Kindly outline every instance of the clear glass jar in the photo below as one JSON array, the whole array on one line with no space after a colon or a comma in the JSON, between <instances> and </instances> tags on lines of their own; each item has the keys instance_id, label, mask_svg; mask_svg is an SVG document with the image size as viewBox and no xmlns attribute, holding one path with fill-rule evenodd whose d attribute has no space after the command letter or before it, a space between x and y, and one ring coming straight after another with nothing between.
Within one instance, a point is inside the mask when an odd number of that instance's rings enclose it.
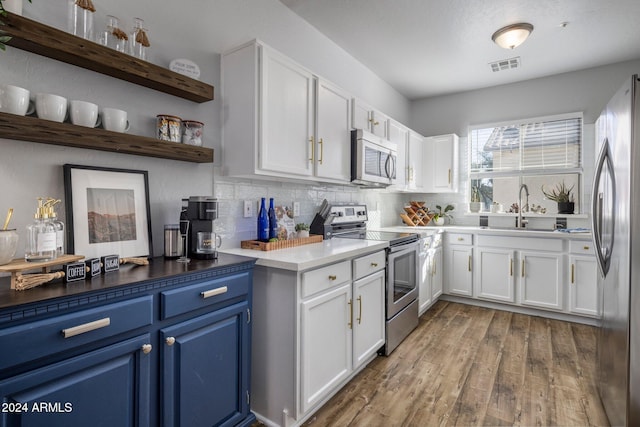
<instances>
[{"instance_id":1,"label":"clear glass jar","mask_svg":"<svg viewBox=\"0 0 640 427\"><path fill-rule=\"evenodd\" d=\"M99 43L120 52L126 52L127 48L128 35L120 27L118 18L111 15L106 15L106 29L100 35L97 41Z\"/></svg>"},{"instance_id":2,"label":"clear glass jar","mask_svg":"<svg viewBox=\"0 0 640 427\"><path fill-rule=\"evenodd\" d=\"M148 30L145 28L143 19L138 18L134 18L133 30L129 38L130 54L135 57L143 60L147 60L147 52L150 45L148 38Z\"/></svg>"},{"instance_id":3,"label":"clear glass jar","mask_svg":"<svg viewBox=\"0 0 640 427\"><path fill-rule=\"evenodd\" d=\"M91 1L89 0L68 0L68 31L72 34L88 40L94 40L93 29L93 24L95 9Z\"/></svg>"}]
</instances>

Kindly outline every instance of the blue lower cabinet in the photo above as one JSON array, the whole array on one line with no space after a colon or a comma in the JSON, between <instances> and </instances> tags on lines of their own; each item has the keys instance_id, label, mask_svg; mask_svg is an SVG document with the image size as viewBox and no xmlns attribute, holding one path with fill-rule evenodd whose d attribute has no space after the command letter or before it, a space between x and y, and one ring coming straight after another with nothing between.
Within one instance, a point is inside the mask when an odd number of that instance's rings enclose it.
<instances>
[{"instance_id":1,"label":"blue lower cabinet","mask_svg":"<svg viewBox=\"0 0 640 427\"><path fill-rule=\"evenodd\" d=\"M249 352L250 340L249 317L249 304L245 301L165 328L160 331L162 350L160 354L161 362L161 417L163 426L186 426L193 427L217 425L222 426L234 426L246 419L249 414Z\"/></svg>"},{"instance_id":2,"label":"blue lower cabinet","mask_svg":"<svg viewBox=\"0 0 640 427\"><path fill-rule=\"evenodd\" d=\"M149 426L151 357L146 351L150 342L150 334L144 335L123 341L91 352L0 381L1 411L0 426L44 427L97 426Z\"/></svg>"}]
</instances>

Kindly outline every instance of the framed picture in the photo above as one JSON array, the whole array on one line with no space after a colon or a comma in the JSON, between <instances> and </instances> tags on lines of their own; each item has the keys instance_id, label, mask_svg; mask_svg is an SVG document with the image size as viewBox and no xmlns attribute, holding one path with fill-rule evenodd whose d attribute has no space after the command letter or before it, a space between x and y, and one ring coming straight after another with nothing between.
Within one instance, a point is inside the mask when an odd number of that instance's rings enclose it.
<instances>
[{"instance_id":1,"label":"framed picture","mask_svg":"<svg viewBox=\"0 0 640 427\"><path fill-rule=\"evenodd\" d=\"M65 201L67 226L67 252L91 258L114 254L124 257L133 257L152 256L152 246L148 183L148 171L129 170L64 164Z\"/></svg>"}]
</instances>

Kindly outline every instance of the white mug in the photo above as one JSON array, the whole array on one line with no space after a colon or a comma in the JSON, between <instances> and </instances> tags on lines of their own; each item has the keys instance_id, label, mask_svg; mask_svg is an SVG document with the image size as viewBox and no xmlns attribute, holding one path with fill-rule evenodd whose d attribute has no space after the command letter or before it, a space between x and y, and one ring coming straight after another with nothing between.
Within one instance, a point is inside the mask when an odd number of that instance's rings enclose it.
<instances>
[{"instance_id":1,"label":"white mug","mask_svg":"<svg viewBox=\"0 0 640 427\"><path fill-rule=\"evenodd\" d=\"M92 128L97 127L101 124L101 120L98 114L98 105L86 101L76 100L72 100L70 108L70 118L72 124Z\"/></svg>"},{"instance_id":2,"label":"white mug","mask_svg":"<svg viewBox=\"0 0 640 427\"><path fill-rule=\"evenodd\" d=\"M29 90L16 86L2 84L4 85L0 85L0 112L9 113L24 116L28 114L32 114L34 111L34 107L29 98L30 94Z\"/></svg>"},{"instance_id":3,"label":"white mug","mask_svg":"<svg viewBox=\"0 0 640 427\"><path fill-rule=\"evenodd\" d=\"M102 122L104 129L111 131L120 132L120 133L128 131L130 127L129 123L127 119L127 112L123 110L112 108L103 108L102 113Z\"/></svg>"},{"instance_id":4,"label":"white mug","mask_svg":"<svg viewBox=\"0 0 640 427\"><path fill-rule=\"evenodd\" d=\"M67 116L67 99L61 96L43 93L36 93L36 111L38 118L59 122L63 122Z\"/></svg>"}]
</instances>

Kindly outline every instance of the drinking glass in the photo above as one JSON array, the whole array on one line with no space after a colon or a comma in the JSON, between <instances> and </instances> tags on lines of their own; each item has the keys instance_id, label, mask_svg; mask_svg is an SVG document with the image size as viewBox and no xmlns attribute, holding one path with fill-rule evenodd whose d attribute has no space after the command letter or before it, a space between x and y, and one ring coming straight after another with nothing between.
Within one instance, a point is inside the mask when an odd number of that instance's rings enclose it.
<instances>
[{"instance_id":1,"label":"drinking glass","mask_svg":"<svg viewBox=\"0 0 640 427\"><path fill-rule=\"evenodd\" d=\"M177 259L177 262L186 263L190 263L190 258L188 258L188 241L189 229L190 221L181 219L180 222L180 231L183 243L184 243L182 256Z\"/></svg>"}]
</instances>

